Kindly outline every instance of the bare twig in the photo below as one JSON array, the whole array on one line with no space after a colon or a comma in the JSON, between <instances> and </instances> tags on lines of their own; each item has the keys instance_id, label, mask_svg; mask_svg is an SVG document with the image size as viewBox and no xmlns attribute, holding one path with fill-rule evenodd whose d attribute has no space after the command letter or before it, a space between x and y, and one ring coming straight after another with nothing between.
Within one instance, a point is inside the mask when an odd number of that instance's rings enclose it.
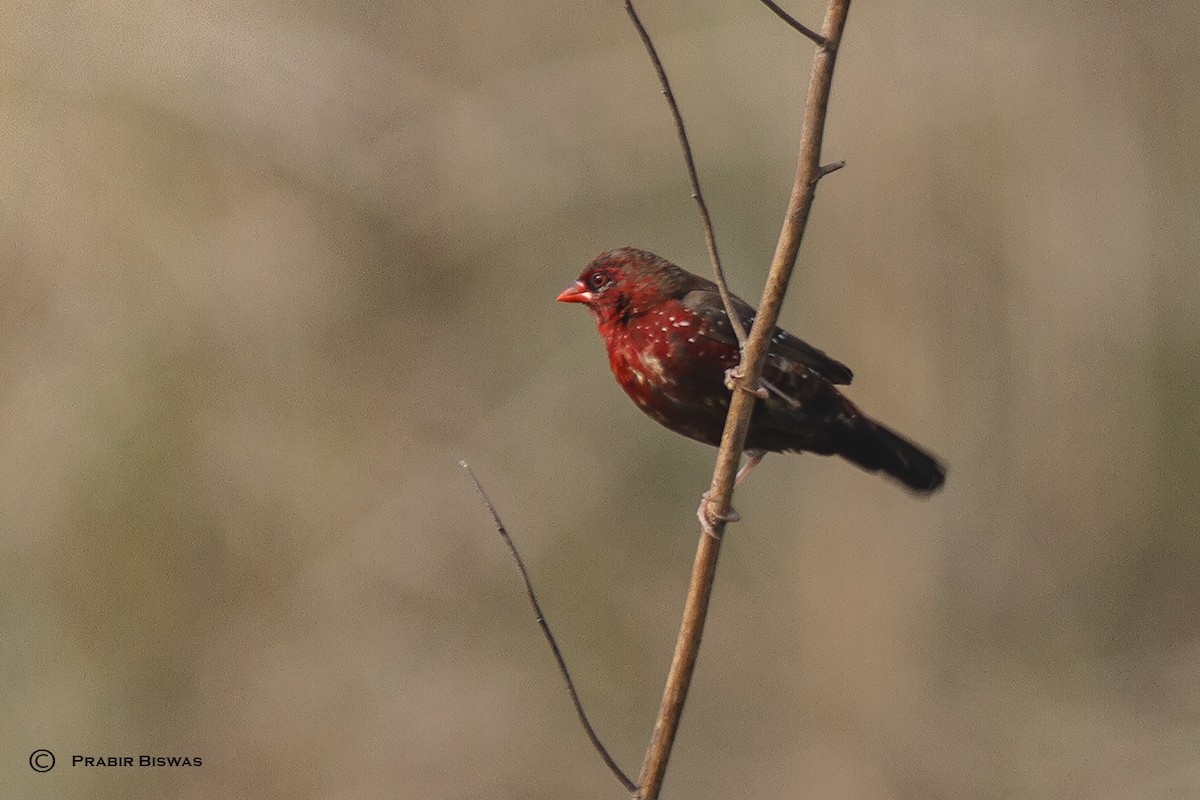
<instances>
[{"instance_id":1,"label":"bare twig","mask_svg":"<svg viewBox=\"0 0 1200 800\"><path fill-rule=\"evenodd\" d=\"M682 622L662 701L640 777L641 789L637 796L644 800L657 800L694 670L715 573L723 530L730 513L735 474L744 446L755 398L750 391L734 391L711 484L702 507L714 535L701 534L696 554ZM763 295L740 364L745 387L757 388L762 370L812 205L817 182L823 174L819 159L835 60L851 0L830 0L821 33L823 43L815 54L806 103L794 186Z\"/></svg>"},{"instance_id":2,"label":"bare twig","mask_svg":"<svg viewBox=\"0 0 1200 800\"><path fill-rule=\"evenodd\" d=\"M782 8L771 0L761 0L761 2L791 27L796 30L809 39L815 44L820 47L824 46L826 42L825 38L818 33L805 26L789 14Z\"/></svg>"},{"instance_id":3,"label":"bare twig","mask_svg":"<svg viewBox=\"0 0 1200 800\"><path fill-rule=\"evenodd\" d=\"M535 612L537 621L551 649L559 670L564 680L578 716L593 746L609 769L628 791L636 794L638 787L619 767L603 745L588 719L564 659L539 603L522 557L493 504L475 473L465 461L459 461L460 466L468 473L481 500L493 518L497 530L509 549L517 565L525 586L530 603Z\"/></svg>"},{"instance_id":4,"label":"bare twig","mask_svg":"<svg viewBox=\"0 0 1200 800\"><path fill-rule=\"evenodd\" d=\"M820 166L814 178L814 183L829 174L845 167L846 163L843 159L839 161Z\"/></svg>"},{"instance_id":5,"label":"bare twig","mask_svg":"<svg viewBox=\"0 0 1200 800\"><path fill-rule=\"evenodd\" d=\"M658 77L664 95L672 113L692 187L692 195L699 208L711 262L713 267L720 296L740 347L744 349L747 341L747 333L741 320L734 310L732 299L718 254L713 224L701 190L697 171L683 119L664 68L649 34L640 19L630 0L625 0L625 8L647 51Z\"/></svg>"}]
</instances>

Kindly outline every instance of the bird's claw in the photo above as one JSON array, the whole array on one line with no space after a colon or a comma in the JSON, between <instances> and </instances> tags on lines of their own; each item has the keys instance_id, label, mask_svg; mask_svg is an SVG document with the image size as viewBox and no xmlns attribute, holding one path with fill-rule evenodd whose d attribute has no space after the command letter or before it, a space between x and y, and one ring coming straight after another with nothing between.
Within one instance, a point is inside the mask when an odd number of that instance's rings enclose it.
<instances>
[{"instance_id":1,"label":"bird's claw","mask_svg":"<svg viewBox=\"0 0 1200 800\"><path fill-rule=\"evenodd\" d=\"M731 507L726 515L720 515L711 509L709 492L705 492L702 496L700 504L697 510L697 517L705 534L716 539L721 538L716 529L716 522L739 522L741 518L737 511Z\"/></svg>"},{"instance_id":2,"label":"bird's claw","mask_svg":"<svg viewBox=\"0 0 1200 800\"><path fill-rule=\"evenodd\" d=\"M740 389L747 392L760 399L764 400L768 399L769 395L767 389L760 385L754 388L751 388L745 384L743 371L740 364L736 366L728 369L724 372L724 382L726 387L731 391L735 389Z\"/></svg>"}]
</instances>

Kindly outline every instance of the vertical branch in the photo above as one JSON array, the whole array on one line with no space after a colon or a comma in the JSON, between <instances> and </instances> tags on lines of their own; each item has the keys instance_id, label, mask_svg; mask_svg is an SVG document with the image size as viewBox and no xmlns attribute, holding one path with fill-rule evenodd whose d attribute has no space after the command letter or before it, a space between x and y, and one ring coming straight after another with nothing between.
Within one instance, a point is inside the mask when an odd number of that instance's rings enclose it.
<instances>
[{"instance_id":1,"label":"vertical branch","mask_svg":"<svg viewBox=\"0 0 1200 800\"><path fill-rule=\"evenodd\" d=\"M657 800L695 666L719 554L721 538L730 511L735 472L743 450L754 401L753 390L758 387L769 344L805 230L818 180L831 170L820 165L820 151L836 56L851 0L830 0L821 33L824 42L814 55L800 141L796 177L768 279L740 364L741 380L733 394L706 506L702 506L713 527L714 535L702 534L696 555L683 618L662 701L639 780L641 800Z\"/></svg>"}]
</instances>

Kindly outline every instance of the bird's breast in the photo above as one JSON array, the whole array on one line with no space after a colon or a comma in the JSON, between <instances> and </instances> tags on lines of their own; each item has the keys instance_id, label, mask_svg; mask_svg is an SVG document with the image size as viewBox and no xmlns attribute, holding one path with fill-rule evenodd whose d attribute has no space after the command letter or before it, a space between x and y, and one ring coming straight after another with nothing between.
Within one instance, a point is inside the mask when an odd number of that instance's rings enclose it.
<instances>
[{"instance_id":1,"label":"bird's breast","mask_svg":"<svg viewBox=\"0 0 1200 800\"><path fill-rule=\"evenodd\" d=\"M702 335L699 327L700 321L684 313L661 312L640 317L627 325L604 332L612 372L624 391L646 414L667 427L695 439L708 442L719 436L728 405L729 393L724 384L724 371L738 363L737 349Z\"/></svg>"}]
</instances>

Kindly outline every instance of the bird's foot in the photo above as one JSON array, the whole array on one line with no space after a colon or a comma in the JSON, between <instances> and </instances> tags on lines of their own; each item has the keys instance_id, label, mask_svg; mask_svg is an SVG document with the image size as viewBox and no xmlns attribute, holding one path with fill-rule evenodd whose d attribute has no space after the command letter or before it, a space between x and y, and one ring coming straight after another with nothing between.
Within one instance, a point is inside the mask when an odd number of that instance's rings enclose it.
<instances>
[{"instance_id":1,"label":"bird's foot","mask_svg":"<svg viewBox=\"0 0 1200 800\"><path fill-rule=\"evenodd\" d=\"M744 374L740 365L727 369L724 374L724 382L726 387L731 391L735 389L741 389L760 399L766 400L769 395L767 389L760 385L756 387L752 388L746 385L744 379Z\"/></svg>"},{"instance_id":2,"label":"bird's foot","mask_svg":"<svg viewBox=\"0 0 1200 800\"><path fill-rule=\"evenodd\" d=\"M704 492L697 510L697 517L705 534L716 539L721 538L716 529L716 522L739 522L741 518L737 511L731 507L726 515L719 515L711 508L709 492Z\"/></svg>"}]
</instances>

